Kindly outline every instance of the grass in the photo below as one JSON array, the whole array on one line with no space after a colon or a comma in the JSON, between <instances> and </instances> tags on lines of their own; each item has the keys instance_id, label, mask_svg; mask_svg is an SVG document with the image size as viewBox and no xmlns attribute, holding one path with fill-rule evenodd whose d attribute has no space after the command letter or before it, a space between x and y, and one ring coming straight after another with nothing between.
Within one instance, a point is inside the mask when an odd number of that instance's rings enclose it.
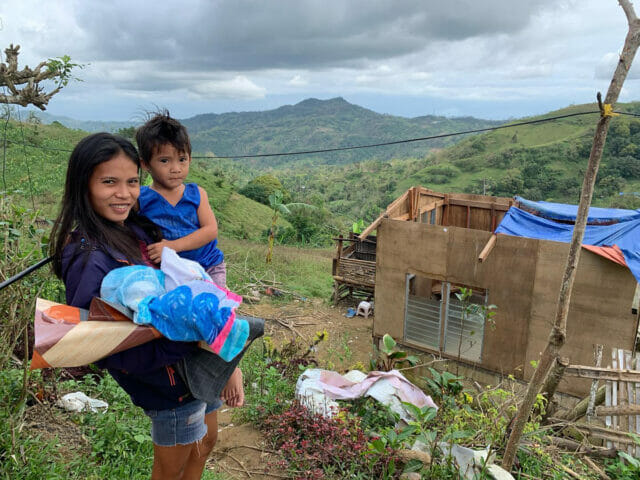
<instances>
[{"instance_id":1,"label":"grass","mask_svg":"<svg viewBox=\"0 0 640 480\"><path fill-rule=\"evenodd\" d=\"M269 229L272 223L272 209L264 205L254 201L235 192L232 192L227 201L222 208L214 211L218 219L220 231L225 235L243 239L258 240L265 239L265 244ZM286 227L290 225L286 220L279 218L277 224L280 227Z\"/></svg>"},{"instance_id":2,"label":"grass","mask_svg":"<svg viewBox=\"0 0 640 480\"><path fill-rule=\"evenodd\" d=\"M132 480L149 479L153 457L153 448L150 436L150 421L141 410L133 405L128 396L109 375L102 377L88 375L81 381L51 382L43 384L39 371L32 374L31 385L33 389L45 387L44 396L51 395L51 387L55 385L59 395L78 390L109 403L109 409L104 413L70 413L33 402L28 408L22 426L15 423L20 416L13 409L12 402L16 401L20 393L22 371L18 369L5 369L0 372L0 436L0 479L48 480L61 479L119 480L125 478ZM206 480L223 480L219 474L206 470L202 478Z\"/></svg>"},{"instance_id":3,"label":"grass","mask_svg":"<svg viewBox=\"0 0 640 480\"><path fill-rule=\"evenodd\" d=\"M220 241L220 246L223 250L227 267L227 281L230 289L242 294L248 294L252 288L259 288L263 285L272 285L276 282L276 287L284 291L294 293L297 297L330 299L332 291L331 260L333 253L332 249L309 249L287 246L276 245L274 248L272 264L266 264L267 244L248 241L224 237Z\"/></svg>"}]
</instances>

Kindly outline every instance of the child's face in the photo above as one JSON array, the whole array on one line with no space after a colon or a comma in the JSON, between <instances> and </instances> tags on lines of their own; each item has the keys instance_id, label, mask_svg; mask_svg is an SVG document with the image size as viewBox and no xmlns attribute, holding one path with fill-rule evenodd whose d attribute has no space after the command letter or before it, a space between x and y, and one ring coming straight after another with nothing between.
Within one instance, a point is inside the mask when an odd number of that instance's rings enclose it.
<instances>
[{"instance_id":1,"label":"child's face","mask_svg":"<svg viewBox=\"0 0 640 480\"><path fill-rule=\"evenodd\" d=\"M140 188L137 164L124 153L120 152L109 160L98 165L94 169L89 180L89 200L96 213L106 219L118 223L123 223L138 199Z\"/></svg>"},{"instance_id":2,"label":"child's face","mask_svg":"<svg viewBox=\"0 0 640 480\"><path fill-rule=\"evenodd\" d=\"M190 156L185 152L178 151L172 144L164 144L154 151L148 164L145 164L145 169L149 172L153 179L154 185L171 190L180 186L184 181L188 175L190 163Z\"/></svg>"}]
</instances>

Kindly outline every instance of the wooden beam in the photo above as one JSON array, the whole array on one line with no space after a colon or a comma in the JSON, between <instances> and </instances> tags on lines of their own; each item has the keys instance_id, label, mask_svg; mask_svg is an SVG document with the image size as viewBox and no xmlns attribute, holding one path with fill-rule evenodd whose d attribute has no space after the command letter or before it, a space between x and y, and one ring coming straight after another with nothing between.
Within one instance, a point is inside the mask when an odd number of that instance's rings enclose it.
<instances>
[{"instance_id":1,"label":"wooden beam","mask_svg":"<svg viewBox=\"0 0 640 480\"><path fill-rule=\"evenodd\" d=\"M446 194L434 191L421 186L418 187L415 187L420 190L418 191L422 194L441 198L445 198Z\"/></svg>"},{"instance_id":2,"label":"wooden beam","mask_svg":"<svg viewBox=\"0 0 640 480\"><path fill-rule=\"evenodd\" d=\"M610 369L602 367L598 367L575 365L571 365L565 369L565 375L567 375L582 378L587 378L603 380L609 380L627 382L640 382L640 370L618 369Z\"/></svg>"},{"instance_id":3,"label":"wooden beam","mask_svg":"<svg viewBox=\"0 0 640 480\"><path fill-rule=\"evenodd\" d=\"M600 427L591 424L575 423L571 425L580 430L585 430L589 432L590 436L619 443L631 444L635 444L635 442L629 434L621 431ZM605 407L597 407L601 409Z\"/></svg>"},{"instance_id":4,"label":"wooden beam","mask_svg":"<svg viewBox=\"0 0 640 480\"><path fill-rule=\"evenodd\" d=\"M640 405L630 404L629 405L613 406L599 406L595 408L595 416L621 416L636 415L640 415Z\"/></svg>"},{"instance_id":5,"label":"wooden beam","mask_svg":"<svg viewBox=\"0 0 640 480\"><path fill-rule=\"evenodd\" d=\"M358 237L352 238L340 238L341 236L339 237L334 237L331 239L335 241L354 242L365 243L376 244L377 242L373 240L365 239L359 239Z\"/></svg>"},{"instance_id":6,"label":"wooden beam","mask_svg":"<svg viewBox=\"0 0 640 480\"><path fill-rule=\"evenodd\" d=\"M387 207L386 211L388 212L397 206L405 201L411 190L407 190L404 194L399 197L390 204Z\"/></svg>"},{"instance_id":7,"label":"wooden beam","mask_svg":"<svg viewBox=\"0 0 640 480\"><path fill-rule=\"evenodd\" d=\"M333 279L338 282L342 283L356 286L371 287L371 288L375 287L375 284L369 283L360 283L347 280L343 277L335 275L333 275Z\"/></svg>"},{"instance_id":8,"label":"wooden beam","mask_svg":"<svg viewBox=\"0 0 640 480\"><path fill-rule=\"evenodd\" d=\"M482 263L483 262L484 262L495 246L497 241L497 235L493 234L488 241L478 257L478 261Z\"/></svg>"},{"instance_id":9,"label":"wooden beam","mask_svg":"<svg viewBox=\"0 0 640 480\"><path fill-rule=\"evenodd\" d=\"M405 201L411 190L407 190L405 193L396 199L390 204L387 207L386 211L381 214L378 218L367 227L366 226L365 230L357 237L362 240L366 238L372 231L374 231L385 217L389 216L391 211L393 210L403 202Z\"/></svg>"},{"instance_id":10,"label":"wooden beam","mask_svg":"<svg viewBox=\"0 0 640 480\"><path fill-rule=\"evenodd\" d=\"M382 214L373 222L360 233L357 238L361 239L359 240L364 240L370 233L377 229L378 226L381 222L387 215L387 213L385 212Z\"/></svg>"},{"instance_id":11,"label":"wooden beam","mask_svg":"<svg viewBox=\"0 0 640 480\"><path fill-rule=\"evenodd\" d=\"M449 205L463 206L491 210L507 211L510 207L507 205L501 204L493 202L485 202L473 200L458 199L454 198L449 198Z\"/></svg>"}]
</instances>

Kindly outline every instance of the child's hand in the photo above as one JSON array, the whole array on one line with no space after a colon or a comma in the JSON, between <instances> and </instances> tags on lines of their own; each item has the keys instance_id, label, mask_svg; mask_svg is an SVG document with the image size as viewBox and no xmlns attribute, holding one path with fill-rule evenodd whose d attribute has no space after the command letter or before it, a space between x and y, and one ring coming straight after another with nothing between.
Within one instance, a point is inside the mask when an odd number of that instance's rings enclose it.
<instances>
[{"instance_id":1,"label":"child's hand","mask_svg":"<svg viewBox=\"0 0 640 480\"><path fill-rule=\"evenodd\" d=\"M171 248L169 241L165 240L160 240L162 241L156 243L150 244L147 247L148 254L150 258L154 263L159 264L161 261L162 250L165 246Z\"/></svg>"}]
</instances>

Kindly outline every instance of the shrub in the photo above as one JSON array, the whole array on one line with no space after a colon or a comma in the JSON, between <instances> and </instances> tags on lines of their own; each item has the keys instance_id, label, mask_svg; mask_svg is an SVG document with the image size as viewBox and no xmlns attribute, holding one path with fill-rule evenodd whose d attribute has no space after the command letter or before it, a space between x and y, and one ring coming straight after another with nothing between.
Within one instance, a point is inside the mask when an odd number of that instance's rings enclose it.
<instances>
[{"instance_id":1,"label":"shrub","mask_svg":"<svg viewBox=\"0 0 640 480\"><path fill-rule=\"evenodd\" d=\"M293 473L295 479L319 479L327 477L332 478L396 478L400 472L396 472L395 466L397 459L392 449L385 449L382 453L370 451L365 431L361 428L359 420L343 411L332 418L325 418L318 414L312 412L298 402L294 402L288 409L267 419L264 425L264 431L267 439L275 449L279 450L284 458L280 465Z\"/></svg>"},{"instance_id":2,"label":"shrub","mask_svg":"<svg viewBox=\"0 0 640 480\"><path fill-rule=\"evenodd\" d=\"M269 205L269 196L279 189L283 193L283 203L291 203L291 196L289 192L284 189L279 179L272 175L266 174L255 178L248 183L244 188L238 192L243 195L265 205Z\"/></svg>"}]
</instances>

